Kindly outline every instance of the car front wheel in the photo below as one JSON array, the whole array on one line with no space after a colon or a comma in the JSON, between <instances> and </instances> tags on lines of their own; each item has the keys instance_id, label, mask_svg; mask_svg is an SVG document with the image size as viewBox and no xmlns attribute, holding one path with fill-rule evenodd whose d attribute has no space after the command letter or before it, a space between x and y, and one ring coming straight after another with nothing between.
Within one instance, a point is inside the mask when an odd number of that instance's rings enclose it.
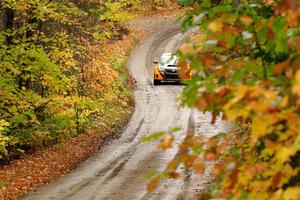
<instances>
[{"instance_id":1,"label":"car front wheel","mask_svg":"<svg viewBox=\"0 0 300 200\"><path fill-rule=\"evenodd\" d=\"M160 80L155 80L154 78L154 85L160 85L161 81L160 83Z\"/></svg>"}]
</instances>

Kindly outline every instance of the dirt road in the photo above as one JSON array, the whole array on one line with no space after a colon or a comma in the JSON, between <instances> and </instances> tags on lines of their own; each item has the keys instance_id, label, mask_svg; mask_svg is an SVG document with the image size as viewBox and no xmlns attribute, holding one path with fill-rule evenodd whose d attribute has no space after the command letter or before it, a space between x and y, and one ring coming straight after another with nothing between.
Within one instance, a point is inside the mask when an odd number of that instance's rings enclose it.
<instances>
[{"instance_id":1,"label":"dirt road","mask_svg":"<svg viewBox=\"0 0 300 200\"><path fill-rule=\"evenodd\" d=\"M177 149L173 149L166 152L159 152L156 148L156 142L148 143L140 143L140 137L155 131L167 130L172 127L180 126L184 129L178 134L179 138L177 142L183 137L185 132L189 129L208 137L218 131L224 130L228 126L219 121L214 125L210 125L210 115L201 113L187 108L181 109L179 107L178 97L184 86L174 85L163 85L154 87L152 84L152 60L157 57L163 52L172 52L176 50L186 36L179 31L176 25L162 26L155 34L150 35L146 41L131 55L128 65L129 70L138 83L135 93L136 103L136 109L129 123L124 129L120 137L112 141L107 145L98 153L83 163L69 175L62 177L30 194L23 199L28 200L52 200L56 199L73 200L138 200L142 199L146 200L151 199L173 200L178 199L195 199L193 191L196 186L199 190L206 185L210 180L210 176L208 171L201 177L191 179L190 172L183 172L185 177L177 181L166 181L154 191L149 193L145 190L146 186L146 182L143 177L150 172L162 170L170 159L177 153Z\"/></svg>"}]
</instances>

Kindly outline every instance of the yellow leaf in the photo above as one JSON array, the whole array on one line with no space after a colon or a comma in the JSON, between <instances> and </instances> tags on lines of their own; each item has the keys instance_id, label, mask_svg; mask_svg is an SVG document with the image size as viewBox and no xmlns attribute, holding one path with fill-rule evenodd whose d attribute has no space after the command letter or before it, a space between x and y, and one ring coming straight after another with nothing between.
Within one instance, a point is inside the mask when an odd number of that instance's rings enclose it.
<instances>
[{"instance_id":1,"label":"yellow leaf","mask_svg":"<svg viewBox=\"0 0 300 200\"><path fill-rule=\"evenodd\" d=\"M253 23L253 19L249 16L242 16L239 18L241 22L245 25L251 25Z\"/></svg>"},{"instance_id":2,"label":"yellow leaf","mask_svg":"<svg viewBox=\"0 0 300 200\"><path fill-rule=\"evenodd\" d=\"M295 169L288 164L285 164L281 169L283 175L282 178L281 184L280 186L283 186L281 185L286 183L291 179L289 178L296 176L298 172L297 168Z\"/></svg>"},{"instance_id":3,"label":"yellow leaf","mask_svg":"<svg viewBox=\"0 0 300 200\"><path fill-rule=\"evenodd\" d=\"M259 182L257 181L258 184L255 184L254 190L257 192L250 192L248 196L247 195L247 199L256 200L271 200L270 198L270 194L264 186L264 182Z\"/></svg>"},{"instance_id":4,"label":"yellow leaf","mask_svg":"<svg viewBox=\"0 0 300 200\"><path fill-rule=\"evenodd\" d=\"M211 21L213 22L209 23L208 28L210 31L215 32L221 32L222 30L222 23L221 23L217 21Z\"/></svg>"},{"instance_id":5,"label":"yellow leaf","mask_svg":"<svg viewBox=\"0 0 300 200\"><path fill-rule=\"evenodd\" d=\"M281 108L283 108L287 106L289 102L289 97L288 96L284 96L278 106Z\"/></svg>"},{"instance_id":6,"label":"yellow leaf","mask_svg":"<svg viewBox=\"0 0 300 200\"><path fill-rule=\"evenodd\" d=\"M247 106L248 109L251 110L255 111L257 113L261 113L266 112L269 108L268 109L268 104L266 102L256 101L252 101L248 103Z\"/></svg>"},{"instance_id":7,"label":"yellow leaf","mask_svg":"<svg viewBox=\"0 0 300 200\"><path fill-rule=\"evenodd\" d=\"M283 163L289 160L290 160L290 156L294 155L296 152L293 148L283 147L281 148L277 148L276 151L277 149L276 156L276 160L280 162L281 163Z\"/></svg>"},{"instance_id":8,"label":"yellow leaf","mask_svg":"<svg viewBox=\"0 0 300 200\"><path fill-rule=\"evenodd\" d=\"M282 199L287 200L299 200L300 198L300 187L290 187L284 191L283 196L284 198Z\"/></svg>"},{"instance_id":9,"label":"yellow leaf","mask_svg":"<svg viewBox=\"0 0 300 200\"><path fill-rule=\"evenodd\" d=\"M234 109L229 109L225 110L225 114L227 118L229 121L233 121L240 117L243 117L244 119L248 117L249 115L249 111L245 109L238 109L232 108Z\"/></svg>"},{"instance_id":10,"label":"yellow leaf","mask_svg":"<svg viewBox=\"0 0 300 200\"><path fill-rule=\"evenodd\" d=\"M263 117L257 117L253 119L253 123L251 125L251 131L252 129L251 135L253 139L253 142L256 142L258 138L267 134L268 133L269 123L269 119L267 119Z\"/></svg>"},{"instance_id":11,"label":"yellow leaf","mask_svg":"<svg viewBox=\"0 0 300 200\"><path fill-rule=\"evenodd\" d=\"M281 188L280 189L273 193L272 197L270 198L273 200L281 200L282 198L282 194L283 192Z\"/></svg>"},{"instance_id":12,"label":"yellow leaf","mask_svg":"<svg viewBox=\"0 0 300 200\"><path fill-rule=\"evenodd\" d=\"M239 86L233 89L235 92L235 97L231 99L228 103L224 105L224 110L226 110L233 106L234 105L242 99L243 99L246 94L248 91L248 87L243 85Z\"/></svg>"},{"instance_id":13,"label":"yellow leaf","mask_svg":"<svg viewBox=\"0 0 300 200\"><path fill-rule=\"evenodd\" d=\"M299 96L300 96L300 71L299 69L296 73L295 78L295 84L294 84L292 89L295 94Z\"/></svg>"}]
</instances>

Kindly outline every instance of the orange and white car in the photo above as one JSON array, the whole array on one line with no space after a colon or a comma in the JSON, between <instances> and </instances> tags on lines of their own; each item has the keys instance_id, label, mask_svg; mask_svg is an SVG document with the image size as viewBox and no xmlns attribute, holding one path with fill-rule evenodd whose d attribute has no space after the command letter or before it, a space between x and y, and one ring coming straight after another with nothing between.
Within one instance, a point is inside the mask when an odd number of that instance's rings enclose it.
<instances>
[{"instance_id":1,"label":"orange and white car","mask_svg":"<svg viewBox=\"0 0 300 200\"><path fill-rule=\"evenodd\" d=\"M179 57L171 53L163 53L160 58L159 61L154 61L155 66L153 71L154 75L154 79L153 81L154 85L158 85L162 82L168 82L170 81L175 82L179 82L183 80L190 80L192 77L192 71L188 63L180 64L179 63Z\"/></svg>"}]
</instances>

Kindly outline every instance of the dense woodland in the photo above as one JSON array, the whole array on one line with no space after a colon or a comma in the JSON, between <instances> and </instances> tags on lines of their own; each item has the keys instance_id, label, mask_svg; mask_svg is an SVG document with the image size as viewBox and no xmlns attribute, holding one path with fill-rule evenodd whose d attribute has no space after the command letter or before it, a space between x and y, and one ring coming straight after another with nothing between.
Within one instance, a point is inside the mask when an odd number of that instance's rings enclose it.
<instances>
[{"instance_id":1,"label":"dense woodland","mask_svg":"<svg viewBox=\"0 0 300 200\"><path fill-rule=\"evenodd\" d=\"M139 11L152 10L171 2L158 0L152 1L130 0L111 1L85 0L1 0L0 5L0 152L0 161L6 163L13 159L19 158L22 154L66 140L85 132L87 128L91 127L96 124L104 124L103 120L120 113L128 108L128 104L133 104L132 93L128 85L129 78L123 62L116 54L112 60L98 61L99 55L110 54L104 46L120 39L129 32L120 24L124 21L134 17Z\"/></svg>"},{"instance_id":2,"label":"dense woodland","mask_svg":"<svg viewBox=\"0 0 300 200\"><path fill-rule=\"evenodd\" d=\"M136 10L140 4L137 0L125 1L89 1L23 0L1 0L1 11L0 54L0 147L1 160L17 158L20 154L64 140L84 132L86 128L92 125L94 119L105 111L104 104L114 106L127 101L131 98L127 82L126 70L119 66L116 60L111 67L102 68L94 61L100 52L104 53L106 49L98 49L102 43L117 40L127 31L121 27L120 22L131 17L130 11ZM108 79L114 79L114 83L108 83ZM116 78L116 73L120 74L120 78Z\"/></svg>"}]
</instances>

